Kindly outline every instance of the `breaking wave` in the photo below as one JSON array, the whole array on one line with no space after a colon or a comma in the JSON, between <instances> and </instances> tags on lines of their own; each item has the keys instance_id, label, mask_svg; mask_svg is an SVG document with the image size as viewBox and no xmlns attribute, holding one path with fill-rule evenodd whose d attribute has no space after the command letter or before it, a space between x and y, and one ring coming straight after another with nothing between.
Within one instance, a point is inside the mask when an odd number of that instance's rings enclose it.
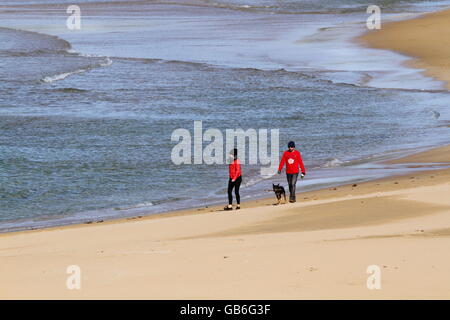
<instances>
[{"instance_id":1,"label":"breaking wave","mask_svg":"<svg viewBox=\"0 0 450 320\"><path fill-rule=\"evenodd\" d=\"M86 72L96 67L104 67L108 66L112 64L112 60L110 58L106 58L105 61L100 63L96 66L92 66L85 68L69 72L65 72L63 73L50 76L46 76L41 80L46 83L51 83L56 81L63 80L69 76L81 73Z\"/></svg>"},{"instance_id":2,"label":"breaking wave","mask_svg":"<svg viewBox=\"0 0 450 320\"><path fill-rule=\"evenodd\" d=\"M62 80L72 75L79 74L95 68L106 67L112 64L112 60L108 57L84 55L79 53L74 50L69 42L56 36L34 32L0 27L0 55L5 63L0 70L0 80L18 82L39 80L44 83L50 83Z\"/></svg>"}]
</instances>

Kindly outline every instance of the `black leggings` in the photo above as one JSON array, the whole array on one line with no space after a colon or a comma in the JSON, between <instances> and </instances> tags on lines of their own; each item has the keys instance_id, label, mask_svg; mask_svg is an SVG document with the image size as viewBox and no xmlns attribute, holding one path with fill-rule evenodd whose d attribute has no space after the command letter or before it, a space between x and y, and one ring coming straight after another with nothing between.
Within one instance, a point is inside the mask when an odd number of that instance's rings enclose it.
<instances>
[{"instance_id":1,"label":"black leggings","mask_svg":"<svg viewBox=\"0 0 450 320\"><path fill-rule=\"evenodd\" d=\"M228 197L229 203L231 206L233 199L232 192L233 188L235 189L235 193L236 199L237 204L240 204L240 198L239 189L242 181L242 177L240 175L233 183L231 178L230 177L228 184Z\"/></svg>"}]
</instances>

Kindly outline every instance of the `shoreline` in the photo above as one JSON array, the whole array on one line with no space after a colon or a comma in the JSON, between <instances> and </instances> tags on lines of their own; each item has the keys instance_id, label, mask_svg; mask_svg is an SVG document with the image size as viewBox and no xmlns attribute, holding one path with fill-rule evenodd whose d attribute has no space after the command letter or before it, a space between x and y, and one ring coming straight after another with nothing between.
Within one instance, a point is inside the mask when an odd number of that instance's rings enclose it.
<instances>
[{"instance_id":1,"label":"shoreline","mask_svg":"<svg viewBox=\"0 0 450 320\"><path fill-rule=\"evenodd\" d=\"M81 227L86 225L121 223L136 220L141 220L165 218L180 216L210 213L223 211L224 204L213 204L215 203L204 206L197 206L185 208L169 210L153 213L144 213L136 215L111 217L101 217L93 219L80 220L79 222L58 224L56 219L54 224L48 226L38 227L31 226L9 230L7 229L0 231L0 237L4 235L28 232L36 232L50 230L57 230L61 228L66 228ZM359 185L398 178L410 175L419 174L446 169L435 169L425 165L423 170L418 172L402 173L394 172L390 175L385 177L371 178L362 182L354 181L323 186L306 191L301 191L297 193L297 198L305 200L309 199L317 194L327 193L326 191L347 187L354 185L355 183ZM416 152L412 152L412 149L400 150L408 155L397 155L387 160L372 162L382 164L404 164L419 162L434 162L432 161L422 161L426 159L433 160L436 156L438 159L445 158L445 154L442 155L441 149L450 151L450 145L432 146L424 147L425 151ZM267 192L273 196L268 197L260 195L241 202L241 208L253 208L272 204L276 200L272 191ZM422 154L431 154L427 158L423 158ZM7 223L14 223L14 221L7 221ZM302 188L298 184L297 189ZM361 160L352 160L356 162ZM417 169L417 166L411 168ZM224 194L224 199L226 198L226 194ZM282 173L283 177L286 174Z\"/></svg>"},{"instance_id":2,"label":"shoreline","mask_svg":"<svg viewBox=\"0 0 450 320\"><path fill-rule=\"evenodd\" d=\"M225 212L222 205L217 205L205 206L174 210L153 214L114 218L104 220L102 219L63 225L57 225L46 227L13 231L0 232L0 237L25 233L32 233L84 227L100 224L102 225L126 223L132 221L138 221L153 220L185 216L190 215L201 215L219 212ZM314 201L320 199L327 199L344 196L351 192L356 195L361 195L355 187L362 186L387 184L395 180L394 182L407 181L412 176L422 176L432 174L433 172L448 171L450 172L450 168L438 169L433 169L424 165L423 170L402 174L396 174L385 177L377 178L357 183L347 183L335 186L329 186L310 191L298 192L296 194L298 200L297 203ZM420 167L419 163L429 163L433 162L440 163L447 162L450 167L450 160L447 155L447 151L450 155L450 145L436 147L432 147L424 151L380 162L386 164L414 164L414 168ZM242 209L252 209L271 205L275 206L276 200L275 196L247 200L240 203ZM410 186L402 185L395 188L406 188ZM272 191L267 193L273 194ZM235 210L230 212L237 212Z\"/></svg>"},{"instance_id":3,"label":"shoreline","mask_svg":"<svg viewBox=\"0 0 450 320\"><path fill-rule=\"evenodd\" d=\"M445 31L449 24L450 18L450 8L446 10L423 14L412 19L384 23L380 30L372 30L368 31L356 39L358 43L372 48L393 51L410 58L406 65L411 68L422 69L424 75L435 79L442 82L444 89L450 90L450 68L448 64L448 57L450 54L450 48Z\"/></svg>"},{"instance_id":4,"label":"shoreline","mask_svg":"<svg viewBox=\"0 0 450 320\"><path fill-rule=\"evenodd\" d=\"M449 298L449 287L446 281L450 276L446 271L450 266L446 253L450 244L450 203L446 195L450 190L450 168L381 179L301 194L298 203L274 206L274 197L249 203L239 211L189 210L175 213L128 220L124 219L86 225L76 225L0 234L0 251L4 271L0 277L4 290L0 291L0 297L5 299L24 298L94 299L99 298L154 299L302 299L319 298L332 299ZM365 289L365 268L370 264L382 265L384 290L377 292ZM403 159L405 163L430 162L437 155L450 164L449 146L422 152ZM67 265L79 265L85 275L83 290L67 290L65 286ZM410 278L419 272L426 272L428 276L411 284ZM424 290L428 286L434 286L432 291Z\"/></svg>"}]
</instances>

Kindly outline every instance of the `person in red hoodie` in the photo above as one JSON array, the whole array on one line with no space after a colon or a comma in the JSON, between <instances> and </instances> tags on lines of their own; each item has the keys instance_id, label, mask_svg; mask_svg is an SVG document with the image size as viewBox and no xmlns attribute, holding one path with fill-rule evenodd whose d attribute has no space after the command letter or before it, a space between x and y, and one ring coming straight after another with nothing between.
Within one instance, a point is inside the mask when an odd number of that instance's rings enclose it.
<instances>
[{"instance_id":1,"label":"person in red hoodie","mask_svg":"<svg viewBox=\"0 0 450 320\"><path fill-rule=\"evenodd\" d=\"M228 192L228 196L229 204L223 210L232 210L232 203L233 199L232 192L234 187L237 205L236 210L240 209L240 197L239 190L242 180L241 171L241 167L240 162L237 156L238 151L235 147L229 156L233 158L232 162L229 166L229 173Z\"/></svg>"},{"instance_id":2,"label":"person in red hoodie","mask_svg":"<svg viewBox=\"0 0 450 320\"><path fill-rule=\"evenodd\" d=\"M278 170L278 174L281 174L281 171L286 163L286 171L287 181L289 186L290 198L290 203L296 202L296 184L299 173L299 167L301 170L301 176L302 180L306 173L306 172L301 155L299 151L295 150L295 144L292 140L288 144L288 149L283 154Z\"/></svg>"}]
</instances>

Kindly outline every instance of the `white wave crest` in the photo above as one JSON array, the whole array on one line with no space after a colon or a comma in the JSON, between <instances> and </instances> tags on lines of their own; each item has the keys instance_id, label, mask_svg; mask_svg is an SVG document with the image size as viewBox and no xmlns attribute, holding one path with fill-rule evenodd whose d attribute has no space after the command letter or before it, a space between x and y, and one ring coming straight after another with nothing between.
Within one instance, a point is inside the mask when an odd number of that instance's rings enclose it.
<instances>
[{"instance_id":1,"label":"white wave crest","mask_svg":"<svg viewBox=\"0 0 450 320\"><path fill-rule=\"evenodd\" d=\"M62 80L66 78L71 75L81 73L87 71L87 69L79 69L81 70L76 70L76 71L59 74L45 77L41 80L46 83L50 83L56 81Z\"/></svg>"},{"instance_id":2,"label":"white wave crest","mask_svg":"<svg viewBox=\"0 0 450 320\"><path fill-rule=\"evenodd\" d=\"M145 203L140 203L132 206L129 208L137 208L146 207L153 206L153 203L151 202L143 202Z\"/></svg>"},{"instance_id":3,"label":"white wave crest","mask_svg":"<svg viewBox=\"0 0 450 320\"><path fill-rule=\"evenodd\" d=\"M344 162L336 158L334 158L329 160L322 166L325 167L336 167L342 165Z\"/></svg>"},{"instance_id":4,"label":"white wave crest","mask_svg":"<svg viewBox=\"0 0 450 320\"><path fill-rule=\"evenodd\" d=\"M141 203L133 205L120 207L116 208L116 210L127 210L139 208L143 208L153 206L155 205L151 202L143 202L145 203Z\"/></svg>"},{"instance_id":5,"label":"white wave crest","mask_svg":"<svg viewBox=\"0 0 450 320\"><path fill-rule=\"evenodd\" d=\"M100 64L101 67L111 66L110 65L114 62L108 57L106 57L105 61L101 63Z\"/></svg>"},{"instance_id":6,"label":"white wave crest","mask_svg":"<svg viewBox=\"0 0 450 320\"><path fill-rule=\"evenodd\" d=\"M50 76L46 76L41 80L46 83L51 83L55 81L63 80L69 76L76 74L82 73L90 70L94 68L92 67L88 68L85 68L73 71ZM105 60L98 65L100 67L105 67L110 66L113 62L108 56Z\"/></svg>"}]
</instances>

